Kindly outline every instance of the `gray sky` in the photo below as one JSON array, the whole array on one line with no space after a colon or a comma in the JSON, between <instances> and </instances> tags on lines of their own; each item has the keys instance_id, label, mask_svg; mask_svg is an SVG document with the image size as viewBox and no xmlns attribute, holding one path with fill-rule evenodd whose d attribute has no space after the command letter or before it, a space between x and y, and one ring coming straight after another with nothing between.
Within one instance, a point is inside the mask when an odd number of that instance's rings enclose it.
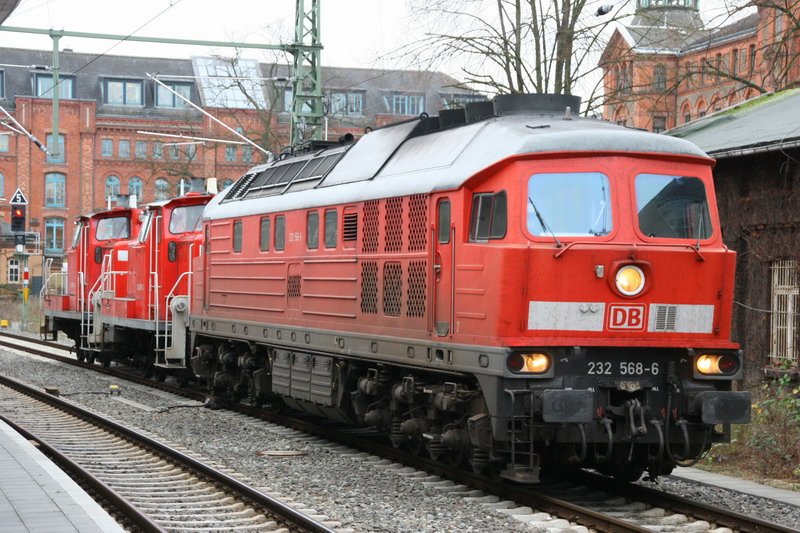
<instances>
[{"instance_id":1,"label":"gray sky","mask_svg":"<svg viewBox=\"0 0 800 533\"><path fill-rule=\"evenodd\" d=\"M3 25L9 26L62 29L76 31L145 36L211 40L231 40L275 44L285 41L293 36L295 0L164 0L24 0ZM381 57L408 39L407 16L404 0L325 0L322 4L322 20L323 64L330 66L369 67L394 66L382 64ZM141 43L121 43L108 53L118 55L139 55L184 58L194 55L234 55L232 50L226 54L224 48L212 49L197 47ZM0 46L8 47L52 49L52 40L46 36L0 32ZM114 40L61 38L62 48L70 48L77 52L103 53L114 45ZM269 60L274 58L256 50L247 50L242 56ZM136 29L158 16L141 29Z\"/></svg>"}]
</instances>

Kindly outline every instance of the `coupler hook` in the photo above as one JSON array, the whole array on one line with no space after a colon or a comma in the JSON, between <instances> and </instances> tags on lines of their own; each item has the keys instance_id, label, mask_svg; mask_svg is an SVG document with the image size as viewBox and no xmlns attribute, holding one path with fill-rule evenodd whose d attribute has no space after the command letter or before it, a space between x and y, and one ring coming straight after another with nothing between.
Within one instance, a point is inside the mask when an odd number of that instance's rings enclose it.
<instances>
[{"instance_id":1,"label":"coupler hook","mask_svg":"<svg viewBox=\"0 0 800 533\"><path fill-rule=\"evenodd\" d=\"M579 464L584 462L586 458L587 452L587 439L586 434L585 427L583 423L576 424L580 434L581 440L580 450L580 454L576 455L573 454L568 460L571 465Z\"/></svg>"},{"instance_id":2,"label":"coupler hook","mask_svg":"<svg viewBox=\"0 0 800 533\"><path fill-rule=\"evenodd\" d=\"M609 461L611 458L614 443L613 440L612 423L611 419L605 417L601 417L598 421L604 426L607 438L606 450L604 455L597 455L595 451L595 463L601 463Z\"/></svg>"}]
</instances>

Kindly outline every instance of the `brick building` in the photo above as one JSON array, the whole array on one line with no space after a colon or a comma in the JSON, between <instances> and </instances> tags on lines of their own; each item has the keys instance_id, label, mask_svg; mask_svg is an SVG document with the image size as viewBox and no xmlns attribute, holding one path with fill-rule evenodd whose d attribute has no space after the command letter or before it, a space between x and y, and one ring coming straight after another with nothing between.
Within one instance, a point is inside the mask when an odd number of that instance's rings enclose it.
<instances>
[{"instance_id":1,"label":"brick building","mask_svg":"<svg viewBox=\"0 0 800 533\"><path fill-rule=\"evenodd\" d=\"M211 142L200 144L174 144L177 139L156 134L180 135L237 141L236 137L147 78L147 73L159 73L159 79L230 126L275 152L289 143L290 86L269 79L288 75L287 67L242 59L236 61L205 57L182 60L83 54L65 50L60 53L59 122L58 138L53 136L52 107L53 75L43 65L51 64L51 52L0 48L0 98L0 103L32 134L47 144L51 154L45 154L22 135L0 134L0 198L9 198L19 187L28 198L28 229L40 246L32 245L34 253L59 261L72 235L72 222L78 215L104 208L109 198L119 193L137 194L143 203L178 195L181 181L191 176L214 178L224 187L261 159L262 153L248 145ZM438 72L322 68L325 82L326 132L333 140L345 133L362 134L365 127L375 127L425 112L434 114L445 107L484 97L458 90L459 82ZM19 261L9 243L10 206L0 201L0 284L19 284Z\"/></svg>"},{"instance_id":2,"label":"brick building","mask_svg":"<svg viewBox=\"0 0 800 533\"><path fill-rule=\"evenodd\" d=\"M780 89L800 80L800 71L794 58L797 47L797 30L787 15L756 1L755 12L722 27L711 29L704 27L699 12L699 0L637 0L637 9L631 22L616 29L601 57L605 95L604 117L617 123L659 132L672 128L768 91Z\"/></svg>"}]
</instances>

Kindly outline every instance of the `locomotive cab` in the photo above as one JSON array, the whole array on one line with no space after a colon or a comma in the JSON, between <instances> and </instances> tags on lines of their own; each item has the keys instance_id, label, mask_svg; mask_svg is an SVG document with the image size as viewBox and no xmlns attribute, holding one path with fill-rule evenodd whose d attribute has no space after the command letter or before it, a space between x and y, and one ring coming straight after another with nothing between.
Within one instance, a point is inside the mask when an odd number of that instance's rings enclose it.
<instances>
[{"instance_id":1,"label":"locomotive cab","mask_svg":"<svg viewBox=\"0 0 800 533\"><path fill-rule=\"evenodd\" d=\"M204 206L211 199L209 194L190 192L183 196L147 205L142 215L140 230L133 238L117 242L111 255L110 273L112 289L103 293L98 318L105 332L102 349L104 362L117 358L130 361L145 368L146 373L164 375L163 369L183 370L185 366L185 325L180 317L187 310L191 278L190 264L193 258L198 256L201 243L200 225Z\"/></svg>"},{"instance_id":2,"label":"locomotive cab","mask_svg":"<svg viewBox=\"0 0 800 533\"><path fill-rule=\"evenodd\" d=\"M96 336L93 299L97 299L102 291L109 290L108 286L113 246L119 241L126 240L139 229L141 211L136 205L135 196L118 195L117 206L111 209L79 218L76 224L71 245L66 254L66 269L60 273L49 274L42 290L42 296L45 308L45 322L42 328L44 334L54 335L59 331L66 333L76 344L78 358L82 360L88 358L93 360L96 353L93 348Z\"/></svg>"}]
</instances>

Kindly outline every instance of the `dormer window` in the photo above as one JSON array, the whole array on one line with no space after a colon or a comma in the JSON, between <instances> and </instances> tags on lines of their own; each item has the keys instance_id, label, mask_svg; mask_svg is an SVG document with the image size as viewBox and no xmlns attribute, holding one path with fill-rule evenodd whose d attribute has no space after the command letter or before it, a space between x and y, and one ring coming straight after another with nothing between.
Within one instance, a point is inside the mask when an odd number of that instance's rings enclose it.
<instances>
[{"instance_id":1,"label":"dormer window","mask_svg":"<svg viewBox=\"0 0 800 533\"><path fill-rule=\"evenodd\" d=\"M143 83L141 80L123 79L109 79L103 80L103 103L108 105L129 106L144 106L143 89Z\"/></svg>"}]
</instances>

